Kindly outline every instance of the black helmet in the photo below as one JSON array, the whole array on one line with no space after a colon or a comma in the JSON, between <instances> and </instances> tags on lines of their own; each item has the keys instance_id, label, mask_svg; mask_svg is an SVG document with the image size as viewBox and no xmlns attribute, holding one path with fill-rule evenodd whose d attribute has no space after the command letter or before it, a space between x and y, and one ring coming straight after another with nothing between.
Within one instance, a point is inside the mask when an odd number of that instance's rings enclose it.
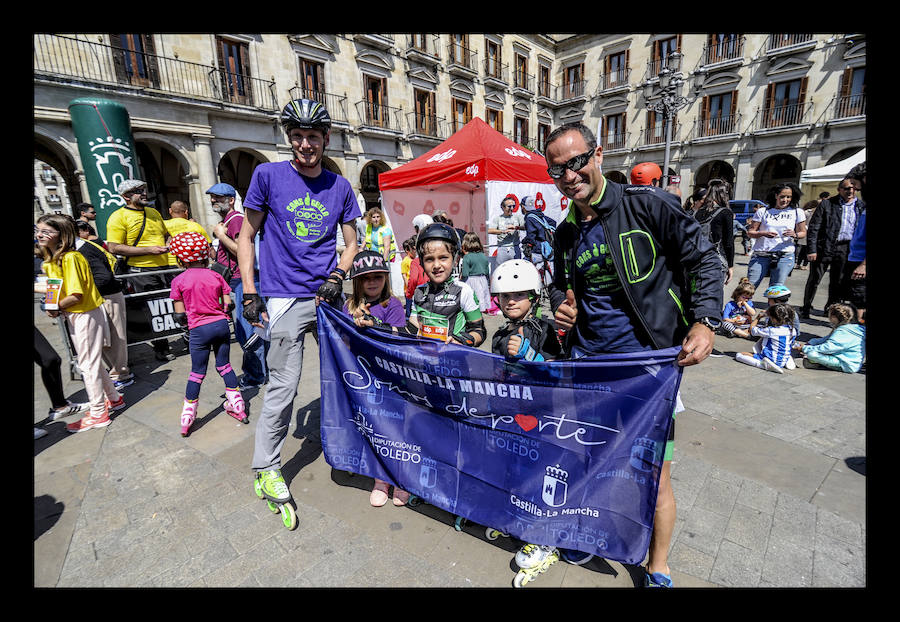
<instances>
[{"instance_id":1,"label":"black helmet","mask_svg":"<svg viewBox=\"0 0 900 622\"><path fill-rule=\"evenodd\" d=\"M423 251L424 243L429 240L440 240L450 244L454 255L457 253L460 245L459 236L454 228L444 223L435 222L428 225L418 233L416 244L416 251L419 256L423 256Z\"/></svg>"},{"instance_id":2,"label":"black helmet","mask_svg":"<svg viewBox=\"0 0 900 622\"><path fill-rule=\"evenodd\" d=\"M331 121L329 113L321 103L308 99L296 99L289 102L281 112L280 121L285 132L289 132L292 128L315 129L328 133L331 127Z\"/></svg>"}]
</instances>

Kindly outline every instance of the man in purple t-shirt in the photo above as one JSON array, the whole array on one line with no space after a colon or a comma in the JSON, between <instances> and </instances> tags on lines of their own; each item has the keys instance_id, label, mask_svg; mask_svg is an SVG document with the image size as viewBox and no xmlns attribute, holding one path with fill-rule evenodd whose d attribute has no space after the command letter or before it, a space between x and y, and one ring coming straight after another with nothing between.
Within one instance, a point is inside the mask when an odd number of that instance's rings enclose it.
<instances>
[{"instance_id":1,"label":"man in purple t-shirt","mask_svg":"<svg viewBox=\"0 0 900 622\"><path fill-rule=\"evenodd\" d=\"M345 178L323 168L322 158L329 141L331 119L323 105L312 100L301 99L288 102L281 115L281 123L294 152L292 161L261 164L255 169L244 201L245 219L238 237L238 256L244 287L243 314L253 325L267 328L270 342L267 358L269 381L257 425L252 467L256 474L256 486L270 500L286 505L292 498L281 474L281 449L286 435L301 374L304 340L307 332L316 332L316 307L322 299L331 304L339 302L343 281L357 251L355 220L361 215L351 185ZM254 238L260 229L259 268L259 289L250 277L254 261ZM342 231L346 246L338 261L336 251L337 229Z\"/></svg>"},{"instance_id":2,"label":"man in purple t-shirt","mask_svg":"<svg viewBox=\"0 0 900 622\"><path fill-rule=\"evenodd\" d=\"M211 208L220 216L220 222L214 226L213 235L219 242L215 258L216 262L230 269L232 273L228 283L233 292L235 307L233 318L235 339L242 349L242 374L239 388L242 390L256 388L266 382L265 349L263 340L256 340L248 345L248 341L253 334L253 328L241 313L243 294L243 287L240 269L237 258L237 240L244 218L243 214L235 209L236 189L228 183L217 183L205 191L210 197ZM254 280L258 282L258 276L254 275Z\"/></svg>"}]
</instances>

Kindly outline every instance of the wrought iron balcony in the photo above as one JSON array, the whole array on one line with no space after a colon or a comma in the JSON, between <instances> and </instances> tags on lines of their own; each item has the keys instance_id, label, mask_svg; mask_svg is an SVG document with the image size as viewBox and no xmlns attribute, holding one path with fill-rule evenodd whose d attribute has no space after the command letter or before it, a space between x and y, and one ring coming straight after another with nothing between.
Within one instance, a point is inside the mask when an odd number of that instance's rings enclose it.
<instances>
[{"instance_id":1,"label":"wrought iron balcony","mask_svg":"<svg viewBox=\"0 0 900 622\"><path fill-rule=\"evenodd\" d=\"M714 43L707 42L703 51L703 65L710 65L732 60L742 59L745 40L744 36L734 36L732 37L724 38Z\"/></svg>"},{"instance_id":2,"label":"wrought iron balcony","mask_svg":"<svg viewBox=\"0 0 900 622\"><path fill-rule=\"evenodd\" d=\"M670 58L673 54L668 55L664 57L651 60L647 62L647 75L646 79L652 79L658 77L662 69L667 68L674 73L681 72L683 60L683 56L680 52L674 56L674 60Z\"/></svg>"},{"instance_id":3,"label":"wrought iron balcony","mask_svg":"<svg viewBox=\"0 0 900 622\"><path fill-rule=\"evenodd\" d=\"M304 87L296 86L288 90L291 99L297 99L304 98L313 100L323 104L328 112L333 122L341 123L349 125L348 102L346 97L326 92L303 88Z\"/></svg>"},{"instance_id":4,"label":"wrought iron balcony","mask_svg":"<svg viewBox=\"0 0 900 622\"><path fill-rule=\"evenodd\" d=\"M406 52L407 58L428 62L438 62L440 58L439 39L438 35L426 34L409 34L407 37L407 45Z\"/></svg>"},{"instance_id":5,"label":"wrought iron balcony","mask_svg":"<svg viewBox=\"0 0 900 622\"><path fill-rule=\"evenodd\" d=\"M453 70L456 68L460 68L468 72L477 73L477 53L470 49L456 43L451 43L448 47L448 70Z\"/></svg>"},{"instance_id":6,"label":"wrought iron balcony","mask_svg":"<svg viewBox=\"0 0 900 622\"><path fill-rule=\"evenodd\" d=\"M866 115L866 94L857 94L839 97L836 97L833 119L842 119Z\"/></svg>"},{"instance_id":7,"label":"wrought iron balcony","mask_svg":"<svg viewBox=\"0 0 900 622\"><path fill-rule=\"evenodd\" d=\"M597 93L609 90L627 87L629 83L630 72L630 68L623 68L612 72L601 74Z\"/></svg>"},{"instance_id":8,"label":"wrought iron balcony","mask_svg":"<svg viewBox=\"0 0 900 622\"><path fill-rule=\"evenodd\" d=\"M535 90L534 83L535 85L535 76L521 71L514 71L513 88L518 89L526 91L533 94Z\"/></svg>"},{"instance_id":9,"label":"wrought iron balcony","mask_svg":"<svg viewBox=\"0 0 900 622\"><path fill-rule=\"evenodd\" d=\"M793 127L805 125L810 123L810 115L813 107L811 101L804 103L766 107L761 108L758 112L756 119L755 130L762 130Z\"/></svg>"},{"instance_id":10,"label":"wrought iron balcony","mask_svg":"<svg viewBox=\"0 0 900 622\"><path fill-rule=\"evenodd\" d=\"M735 115L721 116L704 119L695 120L691 138L707 138L735 134L739 132L740 122L740 114Z\"/></svg>"},{"instance_id":11,"label":"wrought iron balcony","mask_svg":"<svg viewBox=\"0 0 900 622\"><path fill-rule=\"evenodd\" d=\"M391 107L365 100L362 100L356 103L357 112L359 119L361 128L375 128L397 132L402 132L401 115L401 110L398 108Z\"/></svg>"},{"instance_id":12,"label":"wrought iron balcony","mask_svg":"<svg viewBox=\"0 0 900 622\"><path fill-rule=\"evenodd\" d=\"M145 94L153 96L177 95L183 97L249 106L267 111L277 111L279 108L275 94L275 82L196 63L150 54L65 36L49 34L35 34L33 38L33 72L35 76L85 81L90 83L140 89Z\"/></svg>"},{"instance_id":13,"label":"wrought iron balcony","mask_svg":"<svg viewBox=\"0 0 900 622\"><path fill-rule=\"evenodd\" d=\"M626 149L627 141L628 132L618 132L620 133L602 134L599 138L600 144L604 151L610 151L620 149Z\"/></svg>"},{"instance_id":14,"label":"wrought iron balcony","mask_svg":"<svg viewBox=\"0 0 900 622\"><path fill-rule=\"evenodd\" d=\"M662 123L641 131L641 140L640 144L643 146L664 145L666 140L665 131L665 125ZM681 124L677 121L672 123L671 132L671 142L675 143L680 141L679 135L681 128Z\"/></svg>"},{"instance_id":15,"label":"wrought iron balcony","mask_svg":"<svg viewBox=\"0 0 900 622\"><path fill-rule=\"evenodd\" d=\"M579 81L570 82L563 85L559 88L559 92L558 101L564 102L584 97L586 96L586 80L577 80Z\"/></svg>"},{"instance_id":16,"label":"wrought iron balcony","mask_svg":"<svg viewBox=\"0 0 900 622\"><path fill-rule=\"evenodd\" d=\"M813 38L812 34L771 34L768 40L767 52L789 48L802 45L802 44L812 42Z\"/></svg>"},{"instance_id":17,"label":"wrought iron balcony","mask_svg":"<svg viewBox=\"0 0 900 622\"><path fill-rule=\"evenodd\" d=\"M500 62L492 58L486 58L482 61L484 76L485 80L493 80L501 82L505 84L509 84L509 68L508 64Z\"/></svg>"},{"instance_id":18,"label":"wrought iron balcony","mask_svg":"<svg viewBox=\"0 0 900 622\"><path fill-rule=\"evenodd\" d=\"M406 113L408 129L408 134L413 135L424 136L436 139L443 140L450 136L448 123L445 118L432 115L424 115L414 112Z\"/></svg>"}]
</instances>

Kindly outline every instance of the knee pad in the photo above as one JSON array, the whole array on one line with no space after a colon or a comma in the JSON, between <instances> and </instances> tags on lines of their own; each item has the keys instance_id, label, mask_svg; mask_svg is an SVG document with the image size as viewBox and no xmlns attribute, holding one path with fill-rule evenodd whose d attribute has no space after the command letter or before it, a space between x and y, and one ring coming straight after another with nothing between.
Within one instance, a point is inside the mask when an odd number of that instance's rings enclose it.
<instances>
[{"instance_id":1,"label":"knee pad","mask_svg":"<svg viewBox=\"0 0 900 622\"><path fill-rule=\"evenodd\" d=\"M204 377L205 379L205 374L195 372L191 371L189 375L189 382L194 382L198 384L202 384Z\"/></svg>"},{"instance_id":2,"label":"knee pad","mask_svg":"<svg viewBox=\"0 0 900 622\"><path fill-rule=\"evenodd\" d=\"M224 377L229 373L234 371L229 362L229 364L220 367L218 366L217 365L216 369L220 375L220 376Z\"/></svg>"}]
</instances>

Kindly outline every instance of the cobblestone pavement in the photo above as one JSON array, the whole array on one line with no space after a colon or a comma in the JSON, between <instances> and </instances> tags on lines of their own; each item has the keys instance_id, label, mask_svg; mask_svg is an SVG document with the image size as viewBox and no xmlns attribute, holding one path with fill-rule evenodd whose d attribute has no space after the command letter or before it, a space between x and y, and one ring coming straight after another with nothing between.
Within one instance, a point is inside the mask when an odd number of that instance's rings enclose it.
<instances>
[{"instance_id":1,"label":"cobblestone pavement","mask_svg":"<svg viewBox=\"0 0 900 622\"><path fill-rule=\"evenodd\" d=\"M201 392L198 422L189 438L181 438L178 421L190 361L182 342L173 339L177 360L160 365L146 345L130 349L137 382L126 389L127 407L105 428L71 436L63 429L68 420L46 422L48 402L35 365L35 423L51 432L34 443L34 586L41 587L133 586L190 587L509 587L514 576L512 559L518 543L504 537L490 542L474 524L457 533L451 515L433 506L372 508L367 501L372 480L334 470L325 462L318 439L318 348L308 340L301 387L284 452L284 473L298 508L299 528L289 532L253 493L250 463L257 414L263 393L247 392L251 425L241 425L222 411L221 387L215 375L208 377ZM678 415L672 478L679 511L669 561L676 587L865 587L866 375L799 368L779 376L734 362L734 352L749 349L749 341L717 337L715 357L685 370L681 394L688 410ZM530 587L633 587L640 584L642 569L596 558L583 567L557 563ZM813 318L803 322L803 339L829 332L821 312L828 276L819 287ZM34 322L63 355L58 327L37 310ZM787 281L798 305L808 271L795 271ZM66 377L65 392L73 401L85 400L83 385ZM736 256L736 275L745 275L747 256ZM499 326L498 318L488 318L489 331Z\"/></svg>"}]
</instances>

